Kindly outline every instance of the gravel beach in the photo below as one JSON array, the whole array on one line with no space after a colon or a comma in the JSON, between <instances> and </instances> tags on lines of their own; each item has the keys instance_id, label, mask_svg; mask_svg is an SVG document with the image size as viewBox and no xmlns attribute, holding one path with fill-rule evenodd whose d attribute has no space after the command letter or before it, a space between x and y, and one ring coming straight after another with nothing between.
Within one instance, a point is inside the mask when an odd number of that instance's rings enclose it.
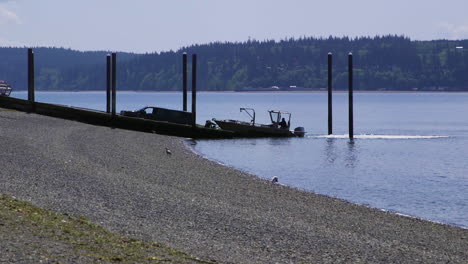
<instances>
[{"instance_id":1,"label":"gravel beach","mask_svg":"<svg viewBox=\"0 0 468 264\"><path fill-rule=\"evenodd\" d=\"M224 263L468 263L468 230L397 215L267 182L249 174L223 166L194 154L180 138L95 126L33 114L0 109L0 143L3 160L0 172L0 193L9 194L43 208L72 215L87 217L111 231L141 239L160 242L203 259ZM171 155L166 153L166 147L172 151Z\"/></svg>"}]
</instances>

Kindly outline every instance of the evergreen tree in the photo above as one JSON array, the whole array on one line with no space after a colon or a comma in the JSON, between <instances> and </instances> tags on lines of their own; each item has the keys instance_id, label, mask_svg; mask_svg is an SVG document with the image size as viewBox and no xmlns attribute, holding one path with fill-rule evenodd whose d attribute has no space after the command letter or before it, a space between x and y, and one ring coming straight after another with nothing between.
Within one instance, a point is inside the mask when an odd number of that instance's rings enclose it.
<instances>
[{"instance_id":1,"label":"evergreen tree","mask_svg":"<svg viewBox=\"0 0 468 264\"><path fill-rule=\"evenodd\" d=\"M334 37L322 38L304 37L293 39L238 42L216 42L203 45L194 45L175 51L147 54L118 53L118 87L122 90L165 91L182 90L182 53L198 54L199 90L218 91L277 86L284 87L294 86L305 87L316 90L327 86L327 54L332 51L334 59L334 86L338 89L347 89L347 53L354 52L356 90L375 90L379 89L398 90L468 90L468 55L464 49L456 49L457 45L468 48L468 40L453 41L445 40L423 41L413 41L403 36L383 36L351 38L345 37L340 38ZM82 52L59 48L36 48L36 86L38 90L105 90L105 59L107 52ZM26 89L26 48L0 48L0 79L6 80L16 89Z\"/></svg>"}]
</instances>

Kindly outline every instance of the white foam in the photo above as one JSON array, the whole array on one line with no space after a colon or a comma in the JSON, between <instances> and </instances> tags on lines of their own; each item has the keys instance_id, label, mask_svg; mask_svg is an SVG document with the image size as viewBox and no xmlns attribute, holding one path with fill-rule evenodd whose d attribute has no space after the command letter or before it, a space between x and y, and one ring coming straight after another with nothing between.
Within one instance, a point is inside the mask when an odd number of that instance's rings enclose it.
<instances>
[{"instance_id":1,"label":"white foam","mask_svg":"<svg viewBox=\"0 0 468 264\"><path fill-rule=\"evenodd\" d=\"M443 138L447 138L450 136L431 135L427 136L417 135L380 135L368 134L364 134L362 135L354 135L355 140L356 139L434 139ZM332 138L341 139L348 139L349 137L348 133L343 135L328 135L310 136L307 137L311 138L329 138L334 139Z\"/></svg>"}]
</instances>

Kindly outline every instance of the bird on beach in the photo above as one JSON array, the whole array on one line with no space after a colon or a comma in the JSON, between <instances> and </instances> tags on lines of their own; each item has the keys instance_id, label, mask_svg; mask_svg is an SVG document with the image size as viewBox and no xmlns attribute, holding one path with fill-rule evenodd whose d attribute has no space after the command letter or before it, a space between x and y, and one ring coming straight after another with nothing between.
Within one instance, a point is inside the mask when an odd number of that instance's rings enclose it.
<instances>
[{"instance_id":1,"label":"bird on beach","mask_svg":"<svg viewBox=\"0 0 468 264\"><path fill-rule=\"evenodd\" d=\"M271 183L275 184L278 183L279 180L277 176L275 176L271 179Z\"/></svg>"},{"instance_id":2,"label":"bird on beach","mask_svg":"<svg viewBox=\"0 0 468 264\"><path fill-rule=\"evenodd\" d=\"M165 150L166 148L166 154L168 155L172 155L172 153L170 149L166 147Z\"/></svg>"}]
</instances>

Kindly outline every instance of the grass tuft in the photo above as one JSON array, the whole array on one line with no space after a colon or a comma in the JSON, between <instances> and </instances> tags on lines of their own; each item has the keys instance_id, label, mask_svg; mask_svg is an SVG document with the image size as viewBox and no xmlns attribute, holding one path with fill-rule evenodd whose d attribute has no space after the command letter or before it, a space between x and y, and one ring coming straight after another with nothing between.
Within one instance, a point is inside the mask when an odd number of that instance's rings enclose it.
<instances>
[{"instance_id":1,"label":"grass tuft","mask_svg":"<svg viewBox=\"0 0 468 264\"><path fill-rule=\"evenodd\" d=\"M0 198L0 243L12 246L11 252L21 247L25 252L16 252L9 257L0 257L0 261L15 261L15 257L22 255L20 259L26 257L34 261L48 261L54 263L82 262L99 263L105 262L112 263L212 263L200 260L187 254L167 247L158 243L134 239L110 232L83 217L73 217L68 215L60 214L36 207L26 202L17 200L10 196L2 194Z\"/></svg>"}]
</instances>

